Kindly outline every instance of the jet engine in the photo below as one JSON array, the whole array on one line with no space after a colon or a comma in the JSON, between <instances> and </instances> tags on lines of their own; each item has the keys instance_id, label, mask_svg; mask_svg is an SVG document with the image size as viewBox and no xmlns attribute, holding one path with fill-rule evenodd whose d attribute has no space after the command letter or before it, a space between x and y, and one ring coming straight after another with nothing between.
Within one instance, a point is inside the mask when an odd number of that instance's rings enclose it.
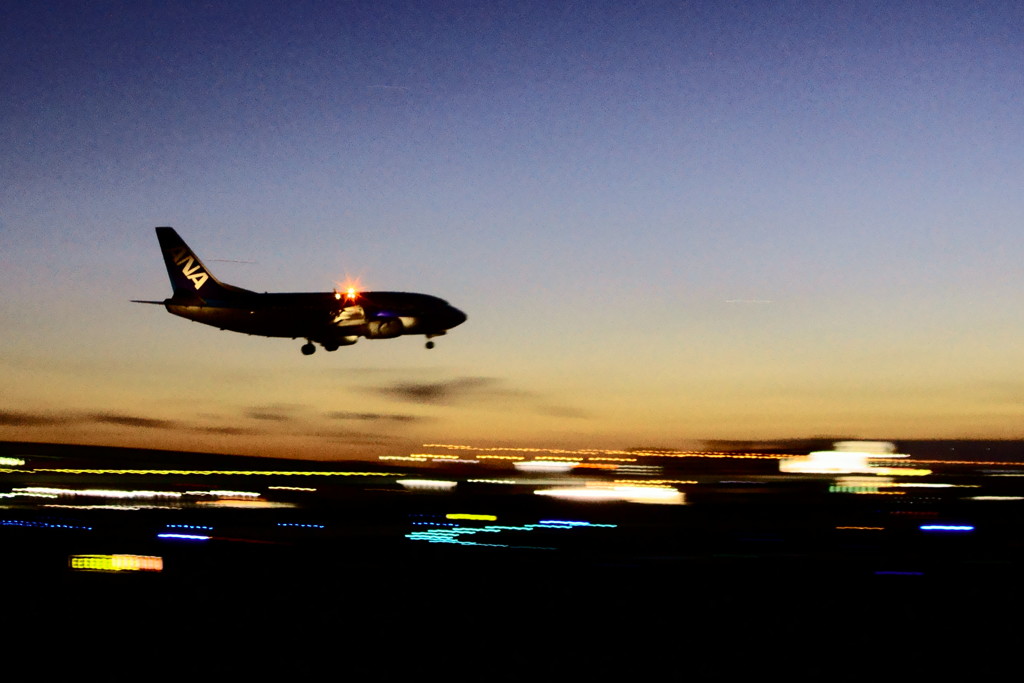
<instances>
[{"instance_id":1,"label":"jet engine","mask_svg":"<svg viewBox=\"0 0 1024 683\"><path fill-rule=\"evenodd\" d=\"M401 319L397 318L380 318L366 323L365 328L365 336L370 339L382 339L398 337L402 334L405 328Z\"/></svg>"}]
</instances>

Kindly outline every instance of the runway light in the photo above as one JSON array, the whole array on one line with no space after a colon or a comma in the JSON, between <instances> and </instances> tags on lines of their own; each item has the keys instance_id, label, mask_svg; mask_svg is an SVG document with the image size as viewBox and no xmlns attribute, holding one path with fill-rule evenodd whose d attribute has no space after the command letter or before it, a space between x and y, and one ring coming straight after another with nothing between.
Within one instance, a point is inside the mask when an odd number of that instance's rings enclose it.
<instances>
[{"instance_id":1,"label":"runway light","mask_svg":"<svg viewBox=\"0 0 1024 683\"><path fill-rule=\"evenodd\" d=\"M124 490L92 489L68 489L48 487L25 487L12 489L12 492L21 493L27 495L54 497L59 496L79 496L105 498L129 499L180 498L182 494L176 492L166 491Z\"/></svg>"},{"instance_id":2,"label":"runway light","mask_svg":"<svg viewBox=\"0 0 1024 683\"><path fill-rule=\"evenodd\" d=\"M972 525L951 525L929 524L927 525L920 525L920 530L925 531L952 532L970 532L976 528Z\"/></svg>"},{"instance_id":3,"label":"runway light","mask_svg":"<svg viewBox=\"0 0 1024 683\"><path fill-rule=\"evenodd\" d=\"M274 508L279 509L299 507L296 503L280 502L273 502L260 499L242 499L230 498L228 499L206 500L197 501L194 506L204 508L211 507L224 508L247 509L269 509Z\"/></svg>"},{"instance_id":4,"label":"runway light","mask_svg":"<svg viewBox=\"0 0 1024 683\"><path fill-rule=\"evenodd\" d=\"M94 469L72 468L39 468L31 471L38 473L76 474L95 475L141 475L145 476L174 475L190 476L195 475L206 475L285 476L311 477L316 476L345 476L382 477L403 476L392 472L348 471L312 471L256 470L175 470L153 469Z\"/></svg>"},{"instance_id":5,"label":"runway light","mask_svg":"<svg viewBox=\"0 0 1024 683\"><path fill-rule=\"evenodd\" d=\"M406 538L415 541L426 541L430 543L438 543L468 546L503 547L507 548L553 550L551 546L518 545L484 542L469 539L474 536L495 540L496 536L508 537L508 532L556 531L565 532L585 527L596 528L616 528L616 524L598 524L581 521L557 520L543 520L535 524L527 524L520 526L492 525L469 527L452 524L426 521L422 522L413 522L413 525L422 526L428 525L435 528L416 531L406 534Z\"/></svg>"},{"instance_id":6,"label":"runway light","mask_svg":"<svg viewBox=\"0 0 1024 683\"><path fill-rule=\"evenodd\" d=\"M685 495L672 487L644 486L588 486L586 487L556 487L534 491L535 494L571 500L599 502L604 501L623 501L637 503L677 504L685 504Z\"/></svg>"},{"instance_id":7,"label":"runway light","mask_svg":"<svg viewBox=\"0 0 1024 683\"><path fill-rule=\"evenodd\" d=\"M63 529L94 530L89 526L78 525L24 520L0 520L0 526L7 526L31 528L56 529Z\"/></svg>"},{"instance_id":8,"label":"runway light","mask_svg":"<svg viewBox=\"0 0 1024 683\"><path fill-rule=\"evenodd\" d=\"M83 571L115 572L130 571L140 571L159 572L163 570L163 559L159 556L151 556L117 554L113 555L73 555L69 557L69 566L72 570Z\"/></svg>"},{"instance_id":9,"label":"runway light","mask_svg":"<svg viewBox=\"0 0 1024 683\"><path fill-rule=\"evenodd\" d=\"M165 533L161 533L156 535L157 537L163 539L187 540L202 541L210 540L211 536L187 534Z\"/></svg>"},{"instance_id":10,"label":"runway light","mask_svg":"<svg viewBox=\"0 0 1024 683\"><path fill-rule=\"evenodd\" d=\"M556 528L583 527L594 527L617 528L616 524L597 524L584 521L552 520L540 520L537 525L541 528L553 527Z\"/></svg>"},{"instance_id":11,"label":"runway light","mask_svg":"<svg viewBox=\"0 0 1024 683\"><path fill-rule=\"evenodd\" d=\"M518 470L526 472L548 472L561 473L570 471L572 468L580 464L579 461L547 460L532 460L530 461L518 461L514 463L514 467Z\"/></svg>"},{"instance_id":12,"label":"runway light","mask_svg":"<svg viewBox=\"0 0 1024 683\"><path fill-rule=\"evenodd\" d=\"M454 481L420 479L401 479L396 482L409 490L451 490L458 484Z\"/></svg>"},{"instance_id":13,"label":"runway light","mask_svg":"<svg viewBox=\"0 0 1024 683\"><path fill-rule=\"evenodd\" d=\"M255 492L224 490L209 490L207 491L188 491L183 495L194 496L206 496L227 497L250 498L258 498L260 494Z\"/></svg>"}]
</instances>

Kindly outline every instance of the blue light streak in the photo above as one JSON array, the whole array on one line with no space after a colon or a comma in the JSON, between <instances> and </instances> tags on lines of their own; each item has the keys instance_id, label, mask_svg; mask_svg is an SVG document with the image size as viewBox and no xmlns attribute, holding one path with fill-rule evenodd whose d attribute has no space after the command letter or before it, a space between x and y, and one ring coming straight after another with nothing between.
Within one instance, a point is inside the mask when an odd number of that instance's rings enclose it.
<instances>
[{"instance_id":1,"label":"blue light streak","mask_svg":"<svg viewBox=\"0 0 1024 683\"><path fill-rule=\"evenodd\" d=\"M497 525L489 525L478 527L460 526L449 523L437 522L412 522L413 525L428 525L434 528L408 533L405 537L412 540L461 545L522 548L526 547L538 549L554 549L548 547L518 546L472 541L464 538L478 534L497 534L503 532L529 532L537 529L546 530L570 530L576 528L592 527L615 528L616 524L594 524L583 521L551 520L543 520L538 523L519 526Z\"/></svg>"},{"instance_id":2,"label":"blue light streak","mask_svg":"<svg viewBox=\"0 0 1024 683\"><path fill-rule=\"evenodd\" d=\"M920 525L920 530L924 531L957 532L971 532L976 528L972 525L950 525L930 524L928 525Z\"/></svg>"},{"instance_id":3,"label":"blue light streak","mask_svg":"<svg viewBox=\"0 0 1024 683\"><path fill-rule=\"evenodd\" d=\"M65 529L88 530L94 530L91 526L51 523L34 521L18 520L0 520L0 526L12 526L30 528Z\"/></svg>"},{"instance_id":4,"label":"blue light streak","mask_svg":"<svg viewBox=\"0 0 1024 683\"><path fill-rule=\"evenodd\" d=\"M156 535L158 538L167 539L192 540L203 541L210 540L211 536L172 533L161 533Z\"/></svg>"}]
</instances>

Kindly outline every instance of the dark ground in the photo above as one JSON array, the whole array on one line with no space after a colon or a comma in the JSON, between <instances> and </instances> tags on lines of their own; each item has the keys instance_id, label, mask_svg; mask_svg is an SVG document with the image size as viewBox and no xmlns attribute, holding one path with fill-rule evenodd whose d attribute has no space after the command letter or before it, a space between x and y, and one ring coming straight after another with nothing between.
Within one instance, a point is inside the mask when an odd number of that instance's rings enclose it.
<instances>
[{"instance_id":1,"label":"dark ground","mask_svg":"<svg viewBox=\"0 0 1024 683\"><path fill-rule=\"evenodd\" d=\"M1024 466L942 466L922 483L952 483L959 487L906 489L901 495L834 493L829 476L782 477L753 462L747 475L737 472L735 461L688 463L687 506L565 502L531 494L533 486L461 482L452 493L409 492L376 464L364 466L379 476L69 474L44 470L141 462L165 469L301 469L295 462L223 460L188 454L5 444L0 453L28 456L26 465L0 475L0 494L25 486L179 491L244 490L292 507L230 508L177 503L131 512L100 507L120 502L93 497L49 499L1 498L4 610L10 656L42 673L81 675L98 669L118 677L209 678L261 675L397 680L415 676L441 680L666 679L731 680L751 675L806 680L989 677L1016 660L1024 562L1024 500L976 500L978 495L1024 495ZM162 557L162 573L108 573L70 571L68 557L78 553L126 553ZM473 546L412 540L408 534L448 523L471 529L500 524L506 529L459 536ZM169 524L213 527L208 541L159 539ZM972 525L971 532L925 533L921 523ZM494 515L497 521L445 521L452 512ZM535 526L547 519L616 526ZM316 487L316 493L269 489L281 485ZM416 476L445 477L437 470ZM31 654L41 642L46 655Z\"/></svg>"}]
</instances>

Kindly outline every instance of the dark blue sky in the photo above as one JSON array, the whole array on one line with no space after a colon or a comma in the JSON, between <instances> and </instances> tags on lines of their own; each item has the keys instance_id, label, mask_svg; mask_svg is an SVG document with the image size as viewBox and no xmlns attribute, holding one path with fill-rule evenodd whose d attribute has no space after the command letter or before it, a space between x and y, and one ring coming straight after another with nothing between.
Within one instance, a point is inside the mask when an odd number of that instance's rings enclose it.
<instances>
[{"instance_id":1,"label":"dark blue sky","mask_svg":"<svg viewBox=\"0 0 1024 683\"><path fill-rule=\"evenodd\" d=\"M1024 10L1018 3L639 3L127 3L24 3L0 8L0 235L4 328L0 365L6 438L61 438L299 453L328 442L327 454L359 440L398 450L422 440L498 440L623 446L717 438L823 434L874 436L1019 436L1024 380L1020 353L1024 198ZM427 355L413 339L369 343L306 359L288 342L229 336L126 301L166 296L167 284L151 227L172 224L203 257L255 261L211 265L223 280L258 290L323 291L348 274L370 288L433 292L470 313L470 321ZM408 384L433 388L437 401L416 403ZM380 424L351 415L415 418Z\"/></svg>"}]
</instances>

